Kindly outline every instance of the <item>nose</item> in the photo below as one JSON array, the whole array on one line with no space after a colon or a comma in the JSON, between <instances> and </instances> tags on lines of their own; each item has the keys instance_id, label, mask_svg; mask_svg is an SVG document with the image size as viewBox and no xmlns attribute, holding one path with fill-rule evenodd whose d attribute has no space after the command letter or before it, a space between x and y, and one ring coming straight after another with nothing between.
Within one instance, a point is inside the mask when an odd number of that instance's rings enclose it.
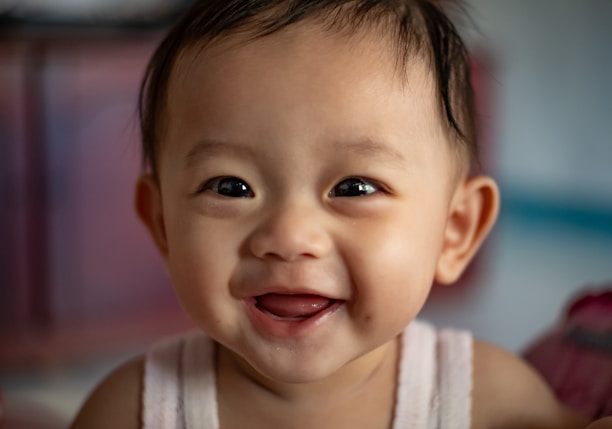
<instances>
[{"instance_id":1,"label":"nose","mask_svg":"<svg viewBox=\"0 0 612 429\"><path fill-rule=\"evenodd\" d=\"M319 212L315 209L306 205L293 204L272 209L267 216L259 225L251 236L249 244L251 252L259 259L273 259L290 262L306 258L314 259L324 257L332 247L332 241Z\"/></svg>"}]
</instances>

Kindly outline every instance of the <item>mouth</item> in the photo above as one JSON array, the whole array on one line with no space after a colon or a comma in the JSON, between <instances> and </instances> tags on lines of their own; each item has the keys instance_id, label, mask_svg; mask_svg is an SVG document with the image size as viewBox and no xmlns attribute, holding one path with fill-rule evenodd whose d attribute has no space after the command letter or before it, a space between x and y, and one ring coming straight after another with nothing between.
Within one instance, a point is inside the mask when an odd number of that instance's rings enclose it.
<instances>
[{"instance_id":1,"label":"mouth","mask_svg":"<svg viewBox=\"0 0 612 429\"><path fill-rule=\"evenodd\" d=\"M309 294L285 294L269 293L255 298L256 306L259 310L265 313L276 320L297 321L301 321L313 317L327 310L337 302L337 300L321 296Z\"/></svg>"},{"instance_id":2,"label":"mouth","mask_svg":"<svg viewBox=\"0 0 612 429\"><path fill-rule=\"evenodd\" d=\"M254 297L250 300L249 313L257 329L266 336L281 337L292 337L305 335L328 320L343 307L345 301L313 294L295 294L269 293Z\"/></svg>"}]
</instances>

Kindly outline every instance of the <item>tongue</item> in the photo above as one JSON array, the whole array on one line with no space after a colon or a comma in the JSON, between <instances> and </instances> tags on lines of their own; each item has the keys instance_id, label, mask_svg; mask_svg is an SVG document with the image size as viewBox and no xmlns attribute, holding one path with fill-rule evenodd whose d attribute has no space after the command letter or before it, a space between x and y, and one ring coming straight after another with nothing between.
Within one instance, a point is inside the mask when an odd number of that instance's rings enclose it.
<instances>
[{"instance_id":1,"label":"tongue","mask_svg":"<svg viewBox=\"0 0 612 429\"><path fill-rule=\"evenodd\" d=\"M259 308L279 317L291 318L294 317L310 317L324 309L330 305L332 301L331 299L316 295L302 294L275 294L271 293L257 297L257 304Z\"/></svg>"}]
</instances>

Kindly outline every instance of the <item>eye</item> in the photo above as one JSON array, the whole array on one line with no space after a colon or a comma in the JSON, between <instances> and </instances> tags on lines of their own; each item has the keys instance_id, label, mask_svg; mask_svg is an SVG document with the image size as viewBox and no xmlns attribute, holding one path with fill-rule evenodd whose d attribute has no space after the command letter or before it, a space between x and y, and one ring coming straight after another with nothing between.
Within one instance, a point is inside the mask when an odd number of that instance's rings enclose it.
<instances>
[{"instance_id":1,"label":"eye","mask_svg":"<svg viewBox=\"0 0 612 429\"><path fill-rule=\"evenodd\" d=\"M356 197L368 195L379 191L379 186L371 181L361 178L346 178L339 183L331 190L329 195L333 197Z\"/></svg>"},{"instance_id":2,"label":"eye","mask_svg":"<svg viewBox=\"0 0 612 429\"><path fill-rule=\"evenodd\" d=\"M241 179L234 177L219 177L208 180L198 189L198 193L204 192L209 190L223 196L233 198L250 198L254 196L254 194L247 183Z\"/></svg>"}]
</instances>

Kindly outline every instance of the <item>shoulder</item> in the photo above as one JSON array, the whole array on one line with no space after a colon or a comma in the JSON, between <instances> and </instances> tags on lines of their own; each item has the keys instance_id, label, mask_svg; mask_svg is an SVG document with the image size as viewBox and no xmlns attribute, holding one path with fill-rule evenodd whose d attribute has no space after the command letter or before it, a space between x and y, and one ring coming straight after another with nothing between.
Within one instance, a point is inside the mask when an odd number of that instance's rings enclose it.
<instances>
[{"instance_id":1,"label":"shoulder","mask_svg":"<svg viewBox=\"0 0 612 429\"><path fill-rule=\"evenodd\" d=\"M91 429L112 427L117 429L140 428L140 408L142 377L144 366L144 357L139 357L128 362L117 368L98 385L86 401L72 424L71 429L77 429L84 428Z\"/></svg>"},{"instance_id":2,"label":"shoulder","mask_svg":"<svg viewBox=\"0 0 612 429\"><path fill-rule=\"evenodd\" d=\"M525 362L516 356L500 348L481 341L474 341L473 392L473 428L507 427L518 428L526 428L544 427L561 429L582 428L586 427L586 421L565 408L558 402L553 393L541 377Z\"/></svg>"}]
</instances>

